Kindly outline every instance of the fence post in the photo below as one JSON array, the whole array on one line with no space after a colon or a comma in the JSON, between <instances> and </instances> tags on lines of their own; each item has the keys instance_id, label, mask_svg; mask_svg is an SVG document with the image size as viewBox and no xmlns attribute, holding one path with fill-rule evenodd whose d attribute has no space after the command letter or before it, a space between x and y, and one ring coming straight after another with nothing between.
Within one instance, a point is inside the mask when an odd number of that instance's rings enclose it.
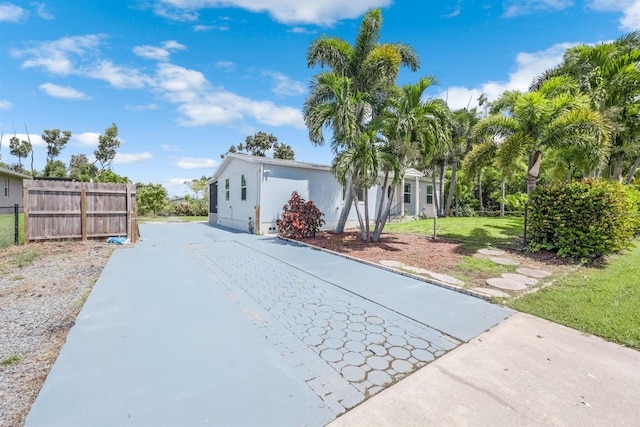
<instances>
[{"instance_id":1,"label":"fence post","mask_svg":"<svg viewBox=\"0 0 640 427\"><path fill-rule=\"evenodd\" d=\"M23 231L24 235L23 236L25 245L29 244L29 211L30 213L29 207L30 199L29 201L30 185L31 180L23 181L23 226L24 230Z\"/></svg>"},{"instance_id":2,"label":"fence post","mask_svg":"<svg viewBox=\"0 0 640 427\"><path fill-rule=\"evenodd\" d=\"M14 206L14 241L15 245L19 245L19 205L17 202Z\"/></svg>"}]
</instances>

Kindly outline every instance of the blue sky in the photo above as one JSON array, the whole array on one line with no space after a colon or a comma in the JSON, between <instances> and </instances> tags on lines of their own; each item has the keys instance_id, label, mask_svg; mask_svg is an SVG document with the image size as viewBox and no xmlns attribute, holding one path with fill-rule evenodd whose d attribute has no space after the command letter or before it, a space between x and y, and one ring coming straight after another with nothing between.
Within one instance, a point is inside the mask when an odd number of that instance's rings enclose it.
<instances>
[{"instance_id":1,"label":"blue sky","mask_svg":"<svg viewBox=\"0 0 640 427\"><path fill-rule=\"evenodd\" d=\"M532 78L559 62L565 49L574 44L608 41L640 28L640 0L521 0L487 1L327 0L100 0L0 1L0 129L5 133L0 153L3 162L15 162L8 149L8 139L15 132L25 140L25 123L36 147L35 167L43 168L47 152L39 136L44 129L71 130L73 137L59 158L67 163L72 154L86 153L91 159L99 135L115 121L122 144L112 170L137 182L155 182L165 185L173 197L187 193L184 181L211 175L229 146L244 142L245 137L259 131L271 133L294 148L297 160L330 164L332 157L329 147L315 147L310 144L301 111L310 79L319 69L306 68L306 50L312 40L324 34L340 37L352 43L364 13L371 7L382 7L384 20L381 42L402 42L411 45L422 59L418 72L401 71L399 83L413 83L425 75L435 75L440 83L428 95L447 99L452 109L474 104L481 92L493 99L506 89L526 89Z\"/></svg>"}]
</instances>

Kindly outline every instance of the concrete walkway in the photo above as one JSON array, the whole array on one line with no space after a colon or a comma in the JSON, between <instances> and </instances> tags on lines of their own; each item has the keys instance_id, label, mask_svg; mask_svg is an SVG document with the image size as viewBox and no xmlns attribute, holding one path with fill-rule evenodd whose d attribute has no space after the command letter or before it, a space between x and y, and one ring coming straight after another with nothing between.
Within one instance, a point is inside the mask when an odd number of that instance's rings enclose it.
<instances>
[{"instance_id":1,"label":"concrete walkway","mask_svg":"<svg viewBox=\"0 0 640 427\"><path fill-rule=\"evenodd\" d=\"M635 351L542 319L518 313L494 328L432 363L399 383L375 396L330 424L331 427L372 426L578 426L640 426L640 352Z\"/></svg>"},{"instance_id":2,"label":"concrete walkway","mask_svg":"<svg viewBox=\"0 0 640 427\"><path fill-rule=\"evenodd\" d=\"M140 226L143 240L134 247L117 250L109 261L81 313L26 420L26 426L215 425L322 426L353 407L512 315L511 311L488 302L353 261L272 238L258 237L203 225L204 224L152 224Z\"/></svg>"}]
</instances>

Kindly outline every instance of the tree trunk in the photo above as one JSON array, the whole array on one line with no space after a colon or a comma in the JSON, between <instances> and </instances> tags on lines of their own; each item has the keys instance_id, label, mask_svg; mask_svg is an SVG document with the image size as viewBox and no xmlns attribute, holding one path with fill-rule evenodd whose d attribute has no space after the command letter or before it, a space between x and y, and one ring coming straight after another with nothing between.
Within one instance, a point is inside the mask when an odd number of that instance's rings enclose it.
<instances>
[{"instance_id":1,"label":"tree trunk","mask_svg":"<svg viewBox=\"0 0 640 427\"><path fill-rule=\"evenodd\" d=\"M530 195L534 192L536 187L537 177L530 174L527 174L527 194Z\"/></svg>"},{"instance_id":2,"label":"tree trunk","mask_svg":"<svg viewBox=\"0 0 640 427\"><path fill-rule=\"evenodd\" d=\"M628 175L626 179L626 184L631 184L633 181L637 170L640 165L640 155L638 155L635 160L633 164L631 166Z\"/></svg>"},{"instance_id":3,"label":"tree trunk","mask_svg":"<svg viewBox=\"0 0 640 427\"><path fill-rule=\"evenodd\" d=\"M439 210L438 214L441 216L443 214L444 200L444 179L446 167L446 162L443 162L439 167L439 202Z\"/></svg>"},{"instance_id":4,"label":"tree trunk","mask_svg":"<svg viewBox=\"0 0 640 427\"><path fill-rule=\"evenodd\" d=\"M346 191L343 206L338 222L334 231L335 234L341 234L344 232L344 228L348 219L352 203L354 198L352 188L352 177L348 175L346 185Z\"/></svg>"},{"instance_id":5,"label":"tree trunk","mask_svg":"<svg viewBox=\"0 0 640 427\"><path fill-rule=\"evenodd\" d=\"M615 155L614 165L614 169L613 173L612 180L619 181L621 181L622 177L623 160L624 158L623 153L619 153Z\"/></svg>"},{"instance_id":6,"label":"tree trunk","mask_svg":"<svg viewBox=\"0 0 640 427\"><path fill-rule=\"evenodd\" d=\"M369 189L365 187L364 192L364 202L365 232L365 242L370 242L370 229L369 216L368 195Z\"/></svg>"},{"instance_id":7,"label":"tree trunk","mask_svg":"<svg viewBox=\"0 0 640 427\"><path fill-rule=\"evenodd\" d=\"M439 213L439 198L438 194L434 194L433 199L435 216L437 217ZM438 189L438 187L436 177L436 172L435 168L432 172L432 182L434 190Z\"/></svg>"},{"instance_id":8,"label":"tree trunk","mask_svg":"<svg viewBox=\"0 0 640 427\"><path fill-rule=\"evenodd\" d=\"M454 195L456 186L457 174L457 166L458 162L455 158L452 167L452 172L450 181L449 192L447 197L446 206L444 212L444 216L446 217L451 215L451 209Z\"/></svg>"},{"instance_id":9,"label":"tree trunk","mask_svg":"<svg viewBox=\"0 0 640 427\"><path fill-rule=\"evenodd\" d=\"M479 208L482 213L484 210L482 188L482 172L481 170L478 176L478 192Z\"/></svg>"},{"instance_id":10,"label":"tree trunk","mask_svg":"<svg viewBox=\"0 0 640 427\"><path fill-rule=\"evenodd\" d=\"M375 225L372 240L374 241L378 241L380 235L386 219L383 215L384 211L384 206L388 204L387 199L389 196L387 188L389 174L389 170L385 170L385 172L382 186L381 187L381 196L378 203L377 211L375 219Z\"/></svg>"},{"instance_id":11,"label":"tree trunk","mask_svg":"<svg viewBox=\"0 0 640 427\"><path fill-rule=\"evenodd\" d=\"M363 218L358 205L359 205L359 200L357 197L357 190L354 188L352 188L352 193L354 194L353 199L353 203L359 223L360 233L363 240L364 241L366 241L365 236L365 230Z\"/></svg>"},{"instance_id":12,"label":"tree trunk","mask_svg":"<svg viewBox=\"0 0 640 427\"><path fill-rule=\"evenodd\" d=\"M374 231L374 235L372 240L376 242L380 239L382 232L386 224L386 222L390 214L390 210L392 206L393 199L395 194L395 190L396 186L393 185L389 194L388 195L387 204L385 208L384 214L378 230Z\"/></svg>"},{"instance_id":13,"label":"tree trunk","mask_svg":"<svg viewBox=\"0 0 640 427\"><path fill-rule=\"evenodd\" d=\"M500 217L504 217L505 213L505 208L506 188L505 180L504 177L501 181L501 190L500 211Z\"/></svg>"}]
</instances>

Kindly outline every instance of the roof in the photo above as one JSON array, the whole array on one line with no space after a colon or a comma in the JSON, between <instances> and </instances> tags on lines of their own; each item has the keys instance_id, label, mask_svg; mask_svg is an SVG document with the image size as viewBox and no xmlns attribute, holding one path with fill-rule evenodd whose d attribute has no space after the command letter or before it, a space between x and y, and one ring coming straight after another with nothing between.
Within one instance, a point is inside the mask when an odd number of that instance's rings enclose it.
<instances>
[{"instance_id":1,"label":"roof","mask_svg":"<svg viewBox=\"0 0 640 427\"><path fill-rule=\"evenodd\" d=\"M219 176L229 163L235 159L250 163L261 163L265 165L283 166L287 167L305 169L310 169L330 171L331 167L327 165L303 162L292 160L277 159L273 158L237 153L227 153L219 167L216 170L213 176L209 181L210 182L216 181Z\"/></svg>"},{"instance_id":2,"label":"roof","mask_svg":"<svg viewBox=\"0 0 640 427\"><path fill-rule=\"evenodd\" d=\"M5 175L16 178L27 179L31 179L33 178L29 175L24 174L2 167L0 167L0 175Z\"/></svg>"}]
</instances>

